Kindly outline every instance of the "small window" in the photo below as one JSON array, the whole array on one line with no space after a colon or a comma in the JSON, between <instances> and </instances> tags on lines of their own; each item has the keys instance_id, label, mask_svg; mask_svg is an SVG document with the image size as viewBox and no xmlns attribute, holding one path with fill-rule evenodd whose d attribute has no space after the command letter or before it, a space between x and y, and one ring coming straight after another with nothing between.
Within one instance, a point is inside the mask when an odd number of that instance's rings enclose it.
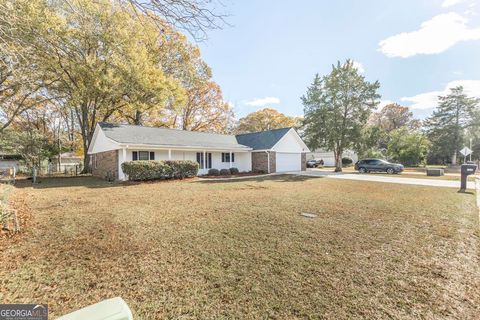
<instances>
[{"instance_id":1,"label":"small window","mask_svg":"<svg viewBox=\"0 0 480 320\"><path fill-rule=\"evenodd\" d=\"M155 152L143 151L133 151L132 154L132 159L133 161L140 160L155 160Z\"/></svg>"},{"instance_id":2,"label":"small window","mask_svg":"<svg viewBox=\"0 0 480 320\"><path fill-rule=\"evenodd\" d=\"M226 162L229 163L230 161L230 153L222 153L222 162ZM235 162L235 158L234 153L231 153L232 157L232 162Z\"/></svg>"},{"instance_id":3,"label":"small window","mask_svg":"<svg viewBox=\"0 0 480 320\"><path fill-rule=\"evenodd\" d=\"M150 160L150 156L148 151L139 151L138 154L138 159L141 160Z\"/></svg>"}]
</instances>

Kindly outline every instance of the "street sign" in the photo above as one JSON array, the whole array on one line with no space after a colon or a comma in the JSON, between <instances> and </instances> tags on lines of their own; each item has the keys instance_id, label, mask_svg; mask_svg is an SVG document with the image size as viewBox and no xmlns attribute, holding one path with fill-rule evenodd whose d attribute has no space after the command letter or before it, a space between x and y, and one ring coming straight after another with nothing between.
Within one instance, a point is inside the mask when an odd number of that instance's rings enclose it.
<instances>
[{"instance_id":1,"label":"street sign","mask_svg":"<svg viewBox=\"0 0 480 320\"><path fill-rule=\"evenodd\" d=\"M460 149L460 153L466 157L467 156L471 154L472 152L472 150L467 147L464 147L461 151Z\"/></svg>"}]
</instances>

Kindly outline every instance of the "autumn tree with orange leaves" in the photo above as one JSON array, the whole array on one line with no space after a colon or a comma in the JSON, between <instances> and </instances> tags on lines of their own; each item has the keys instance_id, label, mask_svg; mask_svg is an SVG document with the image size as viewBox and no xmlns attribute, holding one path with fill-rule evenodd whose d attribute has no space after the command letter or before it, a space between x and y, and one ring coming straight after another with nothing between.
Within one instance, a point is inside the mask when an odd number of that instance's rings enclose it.
<instances>
[{"instance_id":1,"label":"autumn tree with orange leaves","mask_svg":"<svg viewBox=\"0 0 480 320\"><path fill-rule=\"evenodd\" d=\"M301 122L301 118L288 116L272 108L265 108L249 114L245 117L241 118L235 131L239 133L257 132L281 128L292 127L298 127Z\"/></svg>"}]
</instances>

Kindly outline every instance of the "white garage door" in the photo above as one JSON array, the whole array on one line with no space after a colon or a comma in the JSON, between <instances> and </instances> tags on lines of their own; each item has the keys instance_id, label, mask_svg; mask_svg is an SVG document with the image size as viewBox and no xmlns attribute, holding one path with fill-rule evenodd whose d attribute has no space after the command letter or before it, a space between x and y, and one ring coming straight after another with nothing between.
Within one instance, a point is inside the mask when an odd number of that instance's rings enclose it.
<instances>
[{"instance_id":1,"label":"white garage door","mask_svg":"<svg viewBox=\"0 0 480 320\"><path fill-rule=\"evenodd\" d=\"M300 171L301 169L301 153L283 153L277 152L276 155L276 171L279 172L296 171Z\"/></svg>"}]
</instances>

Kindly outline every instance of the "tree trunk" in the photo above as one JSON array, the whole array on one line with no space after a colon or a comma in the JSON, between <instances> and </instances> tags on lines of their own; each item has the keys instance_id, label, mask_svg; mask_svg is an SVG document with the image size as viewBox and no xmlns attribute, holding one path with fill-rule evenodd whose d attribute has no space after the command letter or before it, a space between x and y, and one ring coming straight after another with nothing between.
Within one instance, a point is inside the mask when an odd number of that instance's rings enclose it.
<instances>
[{"instance_id":1,"label":"tree trunk","mask_svg":"<svg viewBox=\"0 0 480 320\"><path fill-rule=\"evenodd\" d=\"M340 150L336 150L334 151L335 163L335 172L342 172L342 151Z\"/></svg>"},{"instance_id":2,"label":"tree trunk","mask_svg":"<svg viewBox=\"0 0 480 320\"><path fill-rule=\"evenodd\" d=\"M135 111L135 115L134 124L137 125L142 125L142 112L138 110Z\"/></svg>"},{"instance_id":3,"label":"tree trunk","mask_svg":"<svg viewBox=\"0 0 480 320\"><path fill-rule=\"evenodd\" d=\"M452 165L457 165L457 150L455 150L453 155L452 156Z\"/></svg>"}]
</instances>

